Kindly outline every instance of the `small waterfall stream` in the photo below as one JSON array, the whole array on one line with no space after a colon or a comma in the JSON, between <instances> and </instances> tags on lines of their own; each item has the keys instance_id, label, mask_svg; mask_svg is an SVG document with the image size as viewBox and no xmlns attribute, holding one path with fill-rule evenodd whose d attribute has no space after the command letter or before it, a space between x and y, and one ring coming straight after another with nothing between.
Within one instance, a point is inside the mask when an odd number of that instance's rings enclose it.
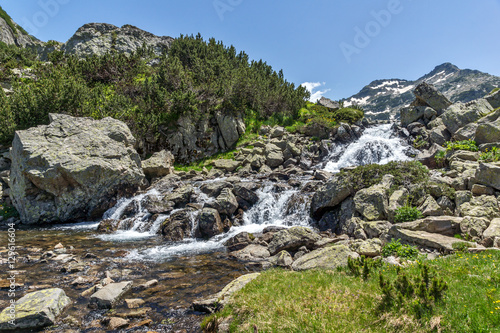
<instances>
[{"instance_id":1,"label":"small waterfall stream","mask_svg":"<svg viewBox=\"0 0 500 333\"><path fill-rule=\"evenodd\" d=\"M354 142L347 145L338 145L333 149L324 164L323 169L333 173L339 172L343 168L347 167L371 164L385 164L392 161L400 161L411 160L407 153L412 151L412 147L405 144L394 133L391 128L391 124L383 124L366 129L360 138Z\"/></svg>"}]
</instances>

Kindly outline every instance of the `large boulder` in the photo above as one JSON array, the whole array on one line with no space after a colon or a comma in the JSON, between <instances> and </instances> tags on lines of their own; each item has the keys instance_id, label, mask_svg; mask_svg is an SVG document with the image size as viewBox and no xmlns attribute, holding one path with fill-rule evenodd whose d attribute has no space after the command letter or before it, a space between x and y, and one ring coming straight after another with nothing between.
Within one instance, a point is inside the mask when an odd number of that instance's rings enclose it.
<instances>
[{"instance_id":1,"label":"large boulder","mask_svg":"<svg viewBox=\"0 0 500 333\"><path fill-rule=\"evenodd\" d=\"M236 211L238 207L238 203L236 198L232 191L228 188L224 188L220 194L214 202L207 203L207 206L214 208L222 215L231 216Z\"/></svg>"},{"instance_id":2,"label":"large boulder","mask_svg":"<svg viewBox=\"0 0 500 333\"><path fill-rule=\"evenodd\" d=\"M454 237L447 236L435 233L431 233L424 231L416 231L400 228L395 224L389 231L389 235L397 239L401 239L402 242L407 244L420 246L446 251L454 251L453 244L463 242L463 241Z\"/></svg>"},{"instance_id":3,"label":"large boulder","mask_svg":"<svg viewBox=\"0 0 500 333\"><path fill-rule=\"evenodd\" d=\"M174 157L169 151L162 150L162 151L154 153L149 159L142 161L142 166L145 176L150 179L158 177L162 177L167 175L173 173L174 169Z\"/></svg>"},{"instance_id":4,"label":"large boulder","mask_svg":"<svg viewBox=\"0 0 500 333\"><path fill-rule=\"evenodd\" d=\"M410 124L415 122L424 117L424 114L426 107L422 106L411 106L407 107L401 108L400 112L401 120L401 125L402 127L406 127Z\"/></svg>"},{"instance_id":5,"label":"large boulder","mask_svg":"<svg viewBox=\"0 0 500 333\"><path fill-rule=\"evenodd\" d=\"M360 256L355 252L351 251L346 245L335 245L333 246L319 249L305 254L296 260L292 265L292 269L298 271L313 269L336 269L337 267L346 266L349 258L357 258Z\"/></svg>"},{"instance_id":6,"label":"large boulder","mask_svg":"<svg viewBox=\"0 0 500 333\"><path fill-rule=\"evenodd\" d=\"M481 163L476 171L475 177L477 181L481 184L489 186L494 188L500 191L500 163Z\"/></svg>"},{"instance_id":7,"label":"large boulder","mask_svg":"<svg viewBox=\"0 0 500 333\"><path fill-rule=\"evenodd\" d=\"M12 164L9 184L11 189L10 194L13 203L20 214L22 222L28 224L62 222L97 218L114 205L118 198L134 194L145 181L140 159L134 148L135 140L129 129L123 122L110 118L95 120L88 118L79 118L58 114L50 114L50 124L16 132L11 151Z\"/></svg>"},{"instance_id":8,"label":"large boulder","mask_svg":"<svg viewBox=\"0 0 500 333\"><path fill-rule=\"evenodd\" d=\"M354 203L356 211L362 215L365 219L369 221L382 220L386 219L388 214L388 200L386 192L386 187L382 185L373 185L375 186L358 191L354 197Z\"/></svg>"},{"instance_id":9,"label":"large boulder","mask_svg":"<svg viewBox=\"0 0 500 333\"><path fill-rule=\"evenodd\" d=\"M457 103L452 105L448 108L445 111L441 116L443 122L449 131L453 134L466 125L474 122L478 120L493 110L490 104L484 99L479 99L466 103Z\"/></svg>"},{"instance_id":10,"label":"large boulder","mask_svg":"<svg viewBox=\"0 0 500 333\"><path fill-rule=\"evenodd\" d=\"M55 320L61 313L71 302L62 289L54 288L34 292L27 294L5 309L0 314L0 331L20 331L36 329L38 330L43 327L50 326L55 324Z\"/></svg>"},{"instance_id":11,"label":"large boulder","mask_svg":"<svg viewBox=\"0 0 500 333\"><path fill-rule=\"evenodd\" d=\"M490 105L495 109L496 109L500 107L500 90L497 89L495 92L491 93L484 98L490 103Z\"/></svg>"},{"instance_id":12,"label":"large boulder","mask_svg":"<svg viewBox=\"0 0 500 333\"><path fill-rule=\"evenodd\" d=\"M500 217L500 211L498 201L494 195L490 195L473 196L470 201L466 202L459 206L458 210L461 216L482 217L486 218L491 220L491 219Z\"/></svg>"},{"instance_id":13,"label":"large boulder","mask_svg":"<svg viewBox=\"0 0 500 333\"><path fill-rule=\"evenodd\" d=\"M343 177L335 176L323 186L318 189L313 196L311 204L311 215L315 218L321 218L322 215L336 206L353 193L353 188L351 183L347 179Z\"/></svg>"},{"instance_id":14,"label":"large boulder","mask_svg":"<svg viewBox=\"0 0 500 333\"><path fill-rule=\"evenodd\" d=\"M443 110L450 106L452 103L439 91L432 85L424 82L417 86L413 92L415 96L420 105L426 105L437 111L438 115L442 114Z\"/></svg>"},{"instance_id":15,"label":"large boulder","mask_svg":"<svg viewBox=\"0 0 500 333\"><path fill-rule=\"evenodd\" d=\"M491 244L495 238L500 238L500 218L497 218L492 220L488 228L484 231L483 236L485 240L490 242Z\"/></svg>"},{"instance_id":16,"label":"large boulder","mask_svg":"<svg viewBox=\"0 0 500 333\"><path fill-rule=\"evenodd\" d=\"M392 227L398 229L403 229L415 231L423 231L431 233L437 233L449 236L453 236L461 232L461 224L464 218L449 216L434 216L410 222L406 222L397 224Z\"/></svg>"},{"instance_id":17,"label":"large boulder","mask_svg":"<svg viewBox=\"0 0 500 333\"><path fill-rule=\"evenodd\" d=\"M271 143L266 145L265 149L265 153L266 165L267 165L272 168L277 167L283 163L284 161L284 157L282 151L277 145Z\"/></svg>"},{"instance_id":18,"label":"large boulder","mask_svg":"<svg viewBox=\"0 0 500 333\"><path fill-rule=\"evenodd\" d=\"M479 144L494 143L500 141L500 118L493 122L480 123L477 127L475 135L475 141Z\"/></svg>"},{"instance_id":19,"label":"large boulder","mask_svg":"<svg viewBox=\"0 0 500 333\"><path fill-rule=\"evenodd\" d=\"M307 248L311 248L315 243L321 239L321 236L313 232L309 229L304 227L293 227L293 228L282 230L275 234L272 240L269 244L269 250L272 256L284 250L289 251L295 251L304 246Z\"/></svg>"},{"instance_id":20,"label":"large boulder","mask_svg":"<svg viewBox=\"0 0 500 333\"><path fill-rule=\"evenodd\" d=\"M179 210L171 214L163 223L161 227L161 232L164 238L168 241L181 241L185 238L190 238L194 222L194 211L190 208L186 208L188 209Z\"/></svg>"},{"instance_id":21,"label":"large boulder","mask_svg":"<svg viewBox=\"0 0 500 333\"><path fill-rule=\"evenodd\" d=\"M215 117L217 122L220 133L219 142L219 146L224 150L234 147L240 136L245 133L246 128L244 123L240 117L230 114L225 114L221 112L218 112Z\"/></svg>"},{"instance_id":22,"label":"large boulder","mask_svg":"<svg viewBox=\"0 0 500 333\"><path fill-rule=\"evenodd\" d=\"M204 208L198 216L198 229L196 235L198 237L209 238L222 233L223 231L223 225L219 214L216 209L208 208Z\"/></svg>"}]
</instances>

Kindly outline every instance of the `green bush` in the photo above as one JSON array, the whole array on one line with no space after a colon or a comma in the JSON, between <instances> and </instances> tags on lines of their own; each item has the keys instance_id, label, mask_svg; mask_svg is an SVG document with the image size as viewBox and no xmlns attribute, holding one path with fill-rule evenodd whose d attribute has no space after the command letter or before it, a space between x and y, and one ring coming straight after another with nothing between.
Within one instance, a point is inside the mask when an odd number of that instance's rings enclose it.
<instances>
[{"instance_id":1,"label":"green bush","mask_svg":"<svg viewBox=\"0 0 500 333\"><path fill-rule=\"evenodd\" d=\"M390 242L383 246L382 251L382 257L396 256L404 259L411 260L418 258L419 253L418 249L414 246L406 245L401 244L399 239L392 239Z\"/></svg>"},{"instance_id":2,"label":"green bush","mask_svg":"<svg viewBox=\"0 0 500 333\"><path fill-rule=\"evenodd\" d=\"M448 151L455 150L465 150L469 151L476 152L478 151L478 147L475 141L474 141L470 139L469 140L465 140L453 142L450 141L446 142L446 147Z\"/></svg>"},{"instance_id":3,"label":"green bush","mask_svg":"<svg viewBox=\"0 0 500 333\"><path fill-rule=\"evenodd\" d=\"M423 217L422 213L418 208L407 205L403 206L403 207L396 209L396 213L394 219L396 223L408 222L413 221L419 219Z\"/></svg>"},{"instance_id":4,"label":"green bush","mask_svg":"<svg viewBox=\"0 0 500 333\"><path fill-rule=\"evenodd\" d=\"M352 107L345 107L347 108L342 108L338 110L333 113L334 118L338 120L340 123L340 121L350 123L348 124L353 124L360 120L364 117L364 112L360 107L356 108Z\"/></svg>"},{"instance_id":5,"label":"green bush","mask_svg":"<svg viewBox=\"0 0 500 333\"><path fill-rule=\"evenodd\" d=\"M436 153L434 157L436 164L440 167L444 167L446 162L446 151L442 150Z\"/></svg>"}]
</instances>

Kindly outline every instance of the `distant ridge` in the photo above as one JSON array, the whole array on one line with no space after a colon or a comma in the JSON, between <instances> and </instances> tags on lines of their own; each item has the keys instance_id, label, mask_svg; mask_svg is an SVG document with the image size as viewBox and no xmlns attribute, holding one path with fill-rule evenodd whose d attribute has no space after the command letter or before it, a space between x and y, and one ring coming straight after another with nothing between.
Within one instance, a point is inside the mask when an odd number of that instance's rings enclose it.
<instances>
[{"instance_id":1,"label":"distant ridge","mask_svg":"<svg viewBox=\"0 0 500 333\"><path fill-rule=\"evenodd\" d=\"M414 81L399 79L376 80L367 85L358 93L344 100L346 105L357 104L363 107L368 118L376 120L390 120L388 119L399 117L399 109L410 104L414 98L412 91L419 83L426 82L432 84L453 102L467 102L482 97L487 94L493 89L500 86L500 77L495 76L475 70L465 69L461 69L450 63L445 63L436 67L429 73Z\"/></svg>"}]
</instances>

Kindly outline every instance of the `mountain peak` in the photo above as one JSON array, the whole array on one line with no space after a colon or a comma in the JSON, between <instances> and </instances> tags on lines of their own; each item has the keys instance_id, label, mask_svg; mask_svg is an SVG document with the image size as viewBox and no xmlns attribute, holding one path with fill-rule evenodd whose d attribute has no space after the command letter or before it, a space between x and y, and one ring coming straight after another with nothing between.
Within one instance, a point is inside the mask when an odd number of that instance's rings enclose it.
<instances>
[{"instance_id":1,"label":"mountain peak","mask_svg":"<svg viewBox=\"0 0 500 333\"><path fill-rule=\"evenodd\" d=\"M424 82L434 85L440 91L452 102L468 102L475 99L483 97L496 87L500 87L500 77L495 76L478 71L466 70L461 69L451 63L447 62L437 66L429 73L414 81L410 81L397 79L376 80L367 85L358 93L345 100L346 105L353 104L361 105L365 111L365 115L373 119L388 120L399 115L399 109L410 104L414 98L412 91L420 84Z\"/></svg>"}]
</instances>

